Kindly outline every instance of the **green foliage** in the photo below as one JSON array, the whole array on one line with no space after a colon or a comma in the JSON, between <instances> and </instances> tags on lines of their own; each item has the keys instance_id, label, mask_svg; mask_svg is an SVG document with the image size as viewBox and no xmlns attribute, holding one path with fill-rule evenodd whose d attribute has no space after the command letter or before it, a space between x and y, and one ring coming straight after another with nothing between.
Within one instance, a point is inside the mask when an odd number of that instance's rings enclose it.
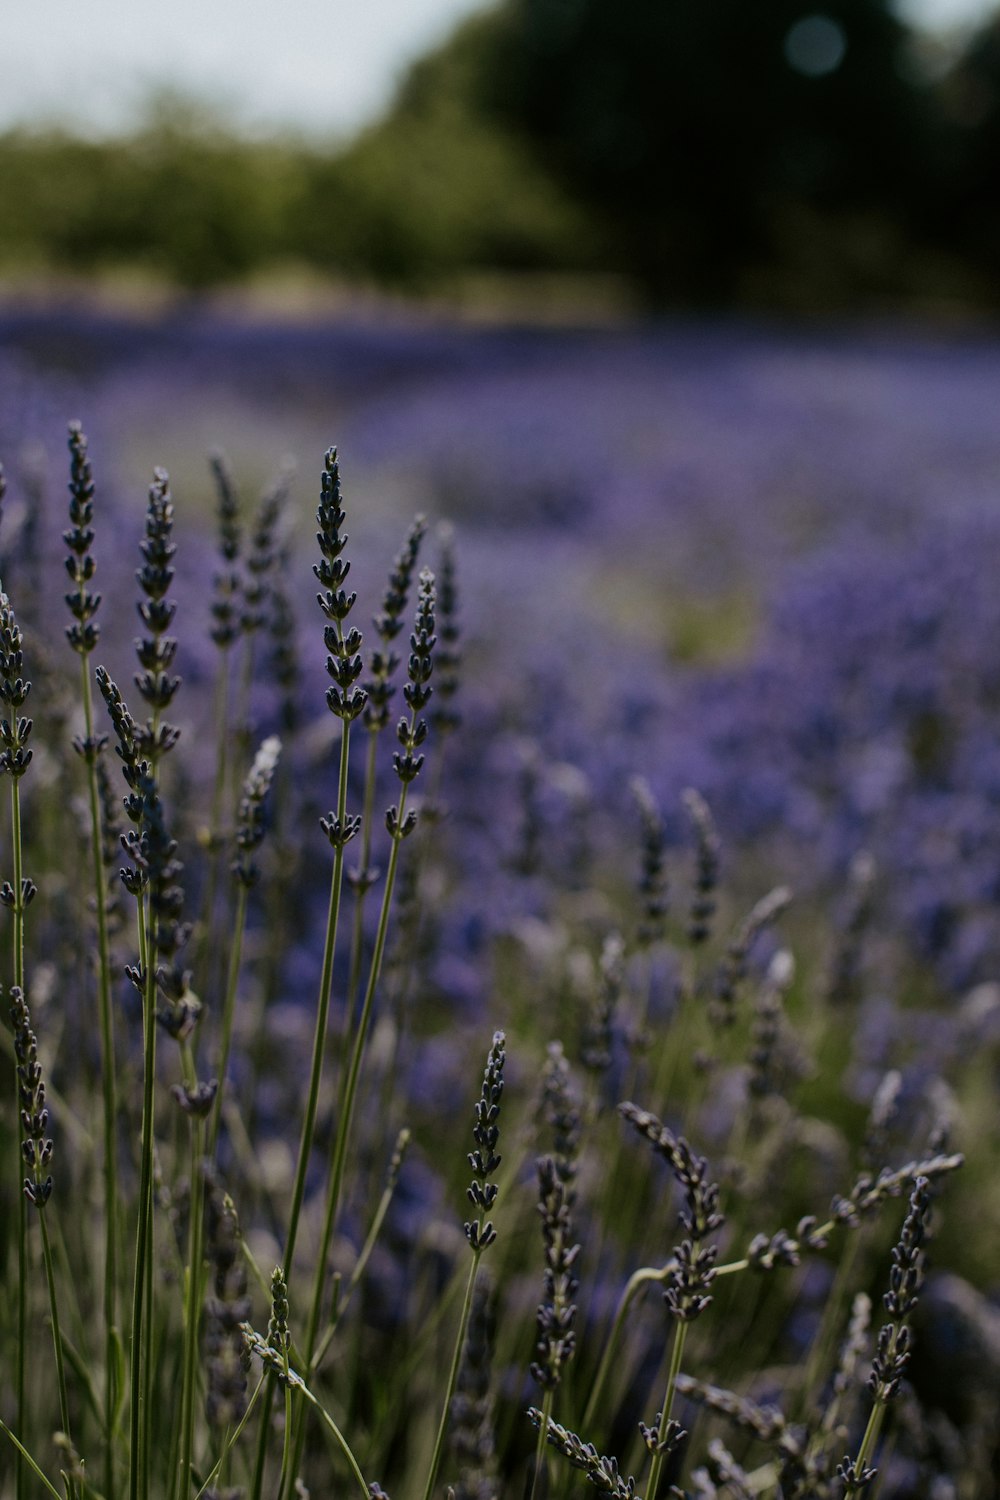
<instances>
[{"instance_id":1,"label":"green foliage","mask_svg":"<svg viewBox=\"0 0 1000 1500\"><path fill-rule=\"evenodd\" d=\"M268 146L245 141L190 111L160 104L142 130L129 141L84 141L59 131L35 135L17 131L0 138L0 191L7 206L2 256L8 267L28 264L44 269L91 272L128 262L192 288L238 278L283 249L283 222L299 189L298 150L280 143Z\"/></svg>"},{"instance_id":2,"label":"green foliage","mask_svg":"<svg viewBox=\"0 0 1000 1500\"><path fill-rule=\"evenodd\" d=\"M261 142L243 138L223 122L181 100L158 99L141 131L126 141L85 141L59 130L36 134L16 130L0 138L0 195L6 205L0 269L90 273L132 265L191 289L240 280L265 267L299 262L326 273L411 286L471 267L533 269L577 264L588 241L587 217L555 186L525 143L468 111L458 94L444 92L429 100L414 100L389 121L368 131L347 151L331 151L290 138Z\"/></svg>"},{"instance_id":3,"label":"green foliage","mask_svg":"<svg viewBox=\"0 0 1000 1500\"><path fill-rule=\"evenodd\" d=\"M298 263L325 274L418 289L473 271L560 271L622 274L655 301L834 306L874 297L956 295L992 301L990 274L1000 230L993 200L1000 98L997 30L986 26L943 81L922 67L912 36L886 0L828 0L813 14L798 0L777 0L763 8L716 0L500 0L410 69L387 116L350 144L250 139L206 108L167 94L154 99L144 125L125 141L82 140L61 130L0 136L0 191L5 207L0 269L92 273L128 265L195 289Z\"/></svg>"}]
</instances>

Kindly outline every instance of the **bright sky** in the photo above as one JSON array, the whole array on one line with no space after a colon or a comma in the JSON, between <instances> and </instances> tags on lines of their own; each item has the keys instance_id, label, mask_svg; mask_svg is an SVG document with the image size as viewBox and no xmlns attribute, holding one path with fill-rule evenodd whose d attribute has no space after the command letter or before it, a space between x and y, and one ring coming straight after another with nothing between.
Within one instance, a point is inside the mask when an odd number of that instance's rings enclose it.
<instances>
[{"instance_id":1,"label":"bright sky","mask_svg":"<svg viewBox=\"0 0 1000 1500\"><path fill-rule=\"evenodd\" d=\"M246 123L263 129L284 124L322 134L345 134L379 114L408 63L449 33L456 21L483 6L483 0L83 0L0 0L0 127L57 119L85 130L114 129L129 124L152 89L167 84L218 102ZM977 21L994 9L998 0L898 0L906 19L931 26L961 25ZM822 10L822 0L803 0L803 12Z\"/></svg>"}]
</instances>

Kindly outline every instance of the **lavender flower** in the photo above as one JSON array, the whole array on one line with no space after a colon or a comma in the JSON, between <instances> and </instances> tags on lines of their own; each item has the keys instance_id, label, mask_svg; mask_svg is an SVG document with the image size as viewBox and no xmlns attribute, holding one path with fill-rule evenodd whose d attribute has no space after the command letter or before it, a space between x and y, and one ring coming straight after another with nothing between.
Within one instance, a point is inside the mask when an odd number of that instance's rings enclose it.
<instances>
[{"instance_id":1,"label":"lavender flower","mask_svg":"<svg viewBox=\"0 0 1000 1500\"><path fill-rule=\"evenodd\" d=\"M891 1319L880 1331L869 1387L876 1401L885 1404L894 1397L910 1357L910 1333L908 1320L917 1302L924 1278L925 1253L924 1248L931 1205L929 1179L920 1176L915 1183L898 1244L893 1248L890 1287L883 1300Z\"/></svg>"},{"instance_id":2,"label":"lavender flower","mask_svg":"<svg viewBox=\"0 0 1000 1500\"><path fill-rule=\"evenodd\" d=\"M403 627L403 617L408 601L413 571L418 560L421 543L426 531L426 520L419 514L411 525L402 549L396 556L388 582L381 611L374 617L374 625L382 644L372 655L369 669L372 676L366 684L368 702L365 713L365 725L375 733L388 726L390 703L395 691L391 679L399 665L400 658L390 647Z\"/></svg>"},{"instance_id":3,"label":"lavender flower","mask_svg":"<svg viewBox=\"0 0 1000 1500\"><path fill-rule=\"evenodd\" d=\"M641 777L634 777L629 785L640 814L642 829L642 859L639 892L644 907L638 933L640 944L645 948L660 941L664 938L668 905L668 886L665 865L665 831L663 817L647 781Z\"/></svg>"},{"instance_id":4,"label":"lavender flower","mask_svg":"<svg viewBox=\"0 0 1000 1500\"><path fill-rule=\"evenodd\" d=\"M465 1234L471 1248L477 1255L497 1239L493 1223L485 1218L495 1203L498 1189L492 1178L502 1160L496 1149L499 1138L499 1116L504 1084L503 1075L506 1054L504 1033L498 1030L494 1035L484 1074L481 1095L475 1107L475 1122L473 1134L477 1146L467 1157L475 1175L467 1192L468 1198L480 1212L480 1220L465 1223Z\"/></svg>"},{"instance_id":5,"label":"lavender flower","mask_svg":"<svg viewBox=\"0 0 1000 1500\"><path fill-rule=\"evenodd\" d=\"M538 1211L542 1220L545 1251L544 1297L537 1314L538 1336L535 1361L531 1365L531 1374L544 1390L554 1389L561 1381L563 1368L575 1351L576 1337L573 1327L576 1311L573 1298L578 1287L574 1267L580 1251L580 1243L572 1243L573 1233L566 1185L552 1157L544 1155L536 1163L539 1188Z\"/></svg>"},{"instance_id":6,"label":"lavender flower","mask_svg":"<svg viewBox=\"0 0 1000 1500\"><path fill-rule=\"evenodd\" d=\"M437 572L437 600L440 640L436 661L436 703L431 715L433 728L443 736L455 732L461 725L461 715L454 705L459 687L462 655L459 644L461 634L458 619L458 599L453 528L446 524L438 528L440 559Z\"/></svg>"},{"instance_id":7,"label":"lavender flower","mask_svg":"<svg viewBox=\"0 0 1000 1500\"><path fill-rule=\"evenodd\" d=\"M718 1246L704 1244L708 1236L723 1225L724 1219L718 1208L719 1188L709 1180L708 1165L704 1158L698 1157L684 1137L678 1137L653 1114L627 1102L619 1105L619 1111L667 1162L684 1191L685 1203L678 1217L687 1234L674 1253L674 1263L663 1294L671 1314L680 1323L690 1323L713 1301L708 1290L715 1277L714 1267L718 1254Z\"/></svg>"},{"instance_id":8,"label":"lavender flower","mask_svg":"<svg viewBox=\"0 0 1000 1500\"><path fill-rule=\"evenodd\" d=\"M135 731L137 744L142 754L155 763L161 755L176 744L179 731L168 724L159 722L159 715L169 707L180 684L180 678L170 674L177 648L177 640L167 635L176 611L176 605L166 597L174 576L172 560L176 550L172 537L174 513L167 472L156 468L148 494L145 537L139 548L145 561L136 576L145 597L137 604L138 613L147 633L135 642L141 670L133 680L153 713L145 727Z\"/></svg>"},{"instance_id":9,"label":"lavender flower","mask_svg":"<svg viewBox=\"0 0 1000 1500\"><path fill-rule=\"evenodd\" d=\"M23 638L7 595L0 591L0 700L3 706L0 722L0 771L18 779L25 774L33 753L28 744L32 729L32 721L17 712L25 705L32 684L24 675Z\"/></svg>"},{"instance_id":10,"label":"lavender flower","mask_svg":"<svg viewBox=\"0 0 1000 1500\"><path fill-rule=\"evenodd\" d=\"M432 572L426 568L421 571L419 582L419 596L407 667L407 680L403 692L411 715L401 717L397 725L397 739L401 748L393 755L393 766L405 792L420 773L424 763L424 755L416 753L425 742L428 731L428 721L420 716L430 699L432 692L430 684L434 660L435 580ZM412 834L417 820L415 811L411 809L400 818L399 808L392 807L386 813L386 826L391 838L397 843Z\"/></svg>"},{"instance_id":11,"label":"lavender flower","mask_svg":"<svg viewBox=\"0 0 1000 1500\"><path fill-rule=\"evenodd\" d=\"M243 583L243 608L240 620L241 631L246 635L253 635L268 622L267 603L271 585L271 578L280 560L281 551L278 541L278 531L294 475L294 464L287 462L275 480L262 495L254 520L246 563L246 577Z\"/></svg>"},{"instance_id":12,"label":"lavender flower","mask_svg":"<svg viewBox=\"0 0 1000 1500\"><path fill-rule=\"evenodd\" d=\"M542 1107L543 1117L552 1135L553 1157L557 1174L564 1185L566 1204L571 1210L576 1198L575 1181L578 1169L579 1146L582 1129L580 1105L573 1092L570 1067L559 1041L548 1045L546 1062L543 1068L543 1088Z\"/></svg>"},{"instance_id":13,"label":"lavender flower","mask_svg":"<svg viewBox=\"0 0 1000 1500\"><path fill-rule=\"evenodd\" d=\"M624 942L620 934L612 933L605 938L600 958L598 982L591 1013L584 1027L581 1045L581 1061L590 1071L598 1074L607 1072L613 1060L613 1021L620 1001L625 979L625 953Z\"/></svg>"},{"instance_id":14,"label":"lavender flower","mask_svg":"<svg viewBox=\"0 0 1000 1500\"><path fill-rule=\"evenodd\" d=\"M696 861L694 885L687 928L689 941L696 947L706 942L711 933L711 921L716 909L715 893L719 874L719 840L708 804L698 791L689 788L684 794L684 804L693 825L696 842Z\"/></svg>"},{"instance_id":15,"label":"lavender flower","mask_svg":"<svg viewBox=\"0 0 1000 1500\"><path fill-rule=\"evenodd\" d=\"M546 1418L540 1409L532 1407L527 1413L535 1428L546 1425L546 1440L567 1458L572 1467L582 1470L597 1490L615 1500L642 1500L636 1493L634 1478L622 1476L617 1458L601 1455L593 1444L583 1440L577 1435L551 1418Z\"/></svg>"},{"instance_id":16,"label":"lavender flower","mask_svg":"<svg viewBox=\"0 0 1000 1500\"><path fill-rule=\"evenodd\" d=\"M69 428L69 445L71 457L69 490L70 494L69 514L71 526L62 536L71 553L66 560L66 568L74 587L72 592L66 595L66 601L75 622L66 631L71 647L83 656L93 651L99 638L99 628L94 619L101 602L101 596L91 592L89 586L95 574L96 566L91 550L94 538L93 521L93 506L95 487L87 450L87 439L79 422L72 422Z\"/></svg>"},{"instance_id":17,"label":"lavender flower","mask_svg":"<svg viewBox=\"0 0 1000 1500\"><path fill-rule=\"evenodd\" d=\"M48 1168L52 1159L53 1143L46 1135L49 1120L45 1089L38 1057L37 1040L31 1026L30 1014L22 990L15 985L10 992L10 1016L13 1027L21 1127L21 1152L31 1175L24 1180L24 1195L39 1210L45 1206L51 1194L53 1180Z\"/></svg>"},{"instance_id":18,"label":"lavender flower","mask_svg":"<svg viewBox=\"0 0 1000 1500\"><path fill-rule=\"evenodd\" d=\"M213 621L211 632L213 642L223 651L229 650L239 633L239 601L242 590L242 578L238 564L241 546L240 508L239 499L229 466L221 453L213 453L209 460L217 494L217 510L220 550L225 567L213 577L214 596L211 606Z\"/></svg>"},{"instance_id":19,"label":"lavender flower","mask_svg":"<svg viewBox=\"0 0 1000 1500\"><path fill-rule=\"evenodd\" d=\"M240 1324L250 1317L251 1308L235 1210L232 1203L216 1183L211 1183L206 1203L207 1257L212 1269L212 1291L205 1304L204 1350L206 1357L206 1413L211 1424L219 1430L239 1422L246 1407L246 1375L240 1358L242 1347Z\"/></svg>"},{"instance_id":20,"label":"lavender flower","mask_svg":"<svg viewBox=\"0 0 1000 1500\"><path fill-rule=\"evenodd\" d=\"M367 700L364 690L354 686L362 670L362 661L358 653L362 642L361 632L352 627L345 635L343 627L356 601L356 594L347 592L344 587L351 565L341 557L349 537L341 532L346 515L341 506L340 476L336 448L327 451L321 483L321 497L317 513L319 528L317 535L322 560L312 569L324 590L316 596L328 623L324 632L324 641L328 652L327 671L333 682L326 695L329 709L347 725L362 712Z\"/></svg>"},{"instance_id":21,"label":"lavender flower","mask_svg":"<svg viewBox=\"0 0 1000 1500\"><path fill-rule=\"evenodd\" d=\"M253 855L263 841L265 830L266 803L281 752L281 741L275 736L269 736L260 746L245 780L239 808L236 835L237 854L230 867L236 877L247 889L257 883L260 872Z\"/></svg>"}]
</instances>

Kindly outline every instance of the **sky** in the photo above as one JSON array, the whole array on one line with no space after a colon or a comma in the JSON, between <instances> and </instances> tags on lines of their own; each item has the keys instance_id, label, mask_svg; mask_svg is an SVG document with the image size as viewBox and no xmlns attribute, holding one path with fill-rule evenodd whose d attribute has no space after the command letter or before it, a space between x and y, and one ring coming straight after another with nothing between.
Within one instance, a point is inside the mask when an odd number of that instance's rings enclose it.
<instances>
[{"instance_id":1,"label":"sky","mask_svg":"<svg viewBox=\"0 0 1000 1500\"><path fill-rule=\"evenodd\" d=\"M151 91L166 85L214 101L248 127L264 131L285 125L321 137L346 137L382 112L409 62L444 38L460 19L483 7L483 0L84 0L0 0L0 129L58 120L86 133L120 130L135 121ZM905 19L933 28L973 24L995 9L997 0L898 0ZM803 0L803 11L822 11L822 0Z\"/></svg>"}]
</instances>

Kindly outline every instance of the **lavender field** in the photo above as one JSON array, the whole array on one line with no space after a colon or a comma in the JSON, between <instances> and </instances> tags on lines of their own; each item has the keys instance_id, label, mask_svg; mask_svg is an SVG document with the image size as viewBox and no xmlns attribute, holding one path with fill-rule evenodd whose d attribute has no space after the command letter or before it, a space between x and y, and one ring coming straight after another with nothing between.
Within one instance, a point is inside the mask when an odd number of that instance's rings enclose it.
<instances>
[{"instance_id":1,"label":"lavender field","mask_svg":"<svg viewBox=\"0 0 1000 1500\"><path fill-rule=\"evenodd\" d=\"M402 309L283 324L191 307L144 319L70 309L0 314L0 575L3 585L3 766L14 793L0 867L10 886L1 978L31 1005L2 1037L22 1068L20 1128L11 1085L1 1095L0 1272L27 1290L0 1311L0 1349L31 1351L1 1363L0 1496L252 1496L553 1497L579 1494L985 1500L998 1492L1000 913L1000 339L885 325L793 327L680 321L584 330L483 327ZM52 1249L19 1221L21 1164L42 1158L35 1056L48 1082L55 1164L48 1203L38 1167L27 1212L56 1223ZM135 877L122 888L113 825L131 788ZM21 766L20 677L32 676L31 768ZM100 640L70 650L65 627L94 618ZM84 724L80 664L92 684L96 730Z\"/></svg>"}]
</instances>

